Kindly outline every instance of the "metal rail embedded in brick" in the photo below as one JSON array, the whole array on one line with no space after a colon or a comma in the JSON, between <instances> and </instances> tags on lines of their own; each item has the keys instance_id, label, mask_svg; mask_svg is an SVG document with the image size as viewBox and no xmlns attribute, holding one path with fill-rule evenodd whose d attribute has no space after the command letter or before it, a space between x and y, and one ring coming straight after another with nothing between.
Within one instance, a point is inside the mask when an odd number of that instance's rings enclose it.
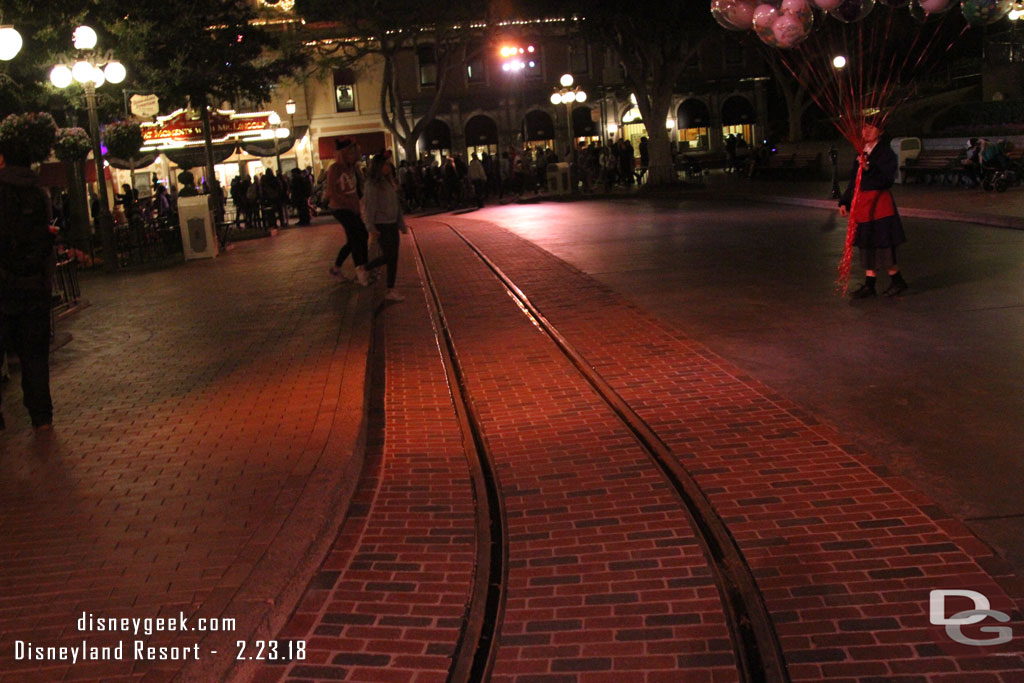
<instances>
[{"instance_id":1,"label":"metal rail embedded in brick","mask_svg":"<svg viewBox=\"0 0 1024 683\"><path fill-rule=\"evenodd\" d=\"M673 455L671 450L653 430L545 317L514 282L470 240L452 225L446 224L493 273L526 316L553 341L644 448L675 490L701 544L712 568L731 634L740 675L744 681L786 682L790 680L777 635L753 575L732 535L697 483ZM429 277L424 277L438 308L440 303ZM445 337L453 358L455 353L450 337ZM484 619L497 620L497 615L491 614Z\"/></svg>"}]
</instances>

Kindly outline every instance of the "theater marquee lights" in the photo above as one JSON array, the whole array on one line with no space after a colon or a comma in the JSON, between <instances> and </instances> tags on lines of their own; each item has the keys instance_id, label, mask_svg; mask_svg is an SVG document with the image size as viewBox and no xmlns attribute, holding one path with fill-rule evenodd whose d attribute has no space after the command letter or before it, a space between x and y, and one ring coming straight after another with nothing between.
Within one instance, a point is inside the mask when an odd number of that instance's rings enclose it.
<instances>
[{"instance_id":1,"label":"theater marquee lights","mask_svg":"<svg viewBox=\"0 0 1024 683\"><path fill-rule=\"evenodd\" d=\"M202 125L197 113L191 113L184 109L180 109L167 116L160 117L153 123L141 123L144 142L143 151L159 151L165 148L178 148L186 146L204 144ZM240 114L230 110L215 110L210 117L211 136L214 143L224 142L228 140L247 141L289 136L290 131L287 127L275 127L271 122L271 117L274 112L261 112Z\"/></svg>"}]
</instances>

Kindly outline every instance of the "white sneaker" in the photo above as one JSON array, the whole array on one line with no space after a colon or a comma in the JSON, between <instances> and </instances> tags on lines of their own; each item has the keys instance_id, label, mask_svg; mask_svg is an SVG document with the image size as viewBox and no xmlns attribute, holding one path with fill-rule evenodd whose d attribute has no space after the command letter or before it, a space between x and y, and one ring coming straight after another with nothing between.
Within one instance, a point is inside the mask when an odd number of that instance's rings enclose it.
<instances>
[{"instance_id":1,"label":"white sneaker","mask_svg":"<svg viewBox=\"0 0 1024 683\"><path fill-rule=\"evenodd\" d=\"M405 297L400 294L394 289L388 289L384 297L385 300L389 301L400 302L405 300Z\"/></svg>"},{"instance_id":2,"label":"white sneaker","mask_svg":"<svg viewBox=\"0 0 1024 683\"><path fill-rule=\"evenodd\" d=\"M367 272L363 266L356 266L356 280L361 286L365 287L370 284L370 280L369 276Z\"/></svg>"}]
</instances>

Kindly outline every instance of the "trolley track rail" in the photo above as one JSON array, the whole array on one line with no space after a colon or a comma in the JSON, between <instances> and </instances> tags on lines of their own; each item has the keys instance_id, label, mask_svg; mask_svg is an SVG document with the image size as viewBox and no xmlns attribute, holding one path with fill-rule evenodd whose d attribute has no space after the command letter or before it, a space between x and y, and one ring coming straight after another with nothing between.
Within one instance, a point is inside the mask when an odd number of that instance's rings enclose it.
<instances>
[{"instance_id":1,"label":"trolley track rail","mask_svg":"<svg viewBox=\"0 0 1024 683\"><path fill-rule=\"evenodd\" d=\"M711 567L732 639L740 680L747 681L789 681L788 673L777 636L753 576L737 544L703 492L662 439L584 358L497 264L452 224L445 224L485 266L531 322L545 334L642 447L675 492ZM466 627L455 653L449 679L453 682L485 680L494 661L496 633L500 627L504 602L503 587L508 570L508 540L499 485L489 458L482 426L468 391L457 347L446 317L441 296L429 270L420 244L416 242L416 263L427 291L427 298L457 410L463 423L467 446L481 513L477 525L481 537L476 583L465 621Z\"/></svg>"}]
</instances>

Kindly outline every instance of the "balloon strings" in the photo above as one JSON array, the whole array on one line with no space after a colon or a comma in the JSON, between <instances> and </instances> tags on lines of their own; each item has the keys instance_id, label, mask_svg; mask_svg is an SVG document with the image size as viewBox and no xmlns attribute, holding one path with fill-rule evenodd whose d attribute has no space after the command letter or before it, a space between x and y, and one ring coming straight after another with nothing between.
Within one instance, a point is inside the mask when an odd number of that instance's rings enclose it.
<instances>
[{"instance_id":1,"label":"balloon strings","mask_svg":"<svg viewBox=\"0 0 1024 683\"><path fill-rule=\"evenodd\" d=\"M837 288L842 297L847 294L852 264L853 247L857 228L854 213L854 208L857 204L860 192L863 163L858 163L858 168L856 173L853 197L848 214L847 230L843 253L838 267Z\"/></svg>"}]
</instances>

